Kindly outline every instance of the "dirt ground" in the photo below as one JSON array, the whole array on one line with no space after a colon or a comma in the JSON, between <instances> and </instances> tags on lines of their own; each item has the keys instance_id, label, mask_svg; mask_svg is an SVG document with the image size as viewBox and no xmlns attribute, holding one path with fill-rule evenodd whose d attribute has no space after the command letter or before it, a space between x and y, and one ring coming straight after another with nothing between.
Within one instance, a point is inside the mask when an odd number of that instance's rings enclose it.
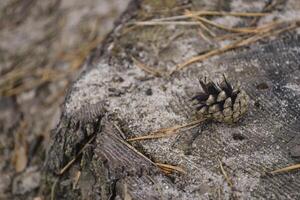
<instances>
[{"instance_id":1,"label":"dirt ground","mask_svg":"<svg viewBox=\"0 0 300 200\"><path fill-rule=\"evenodd\" d=\"M76 78L83 68L82 64L91 50L98 46L105 35L112 29L114 21L127 6L128 0L49 0L45 1L31 0L0 0L0 7L0 199L44 199L40 187L42 180L43 165L45 158L45 153L48 147L50 133L59 119L62 104L67 88Z\"/></svg>"}]
</instances>

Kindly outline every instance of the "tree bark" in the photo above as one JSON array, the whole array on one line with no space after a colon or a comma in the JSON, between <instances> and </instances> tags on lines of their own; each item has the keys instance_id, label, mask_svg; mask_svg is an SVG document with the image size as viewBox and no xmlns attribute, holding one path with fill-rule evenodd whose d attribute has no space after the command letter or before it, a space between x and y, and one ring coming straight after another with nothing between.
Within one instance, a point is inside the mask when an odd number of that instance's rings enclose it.
<instances>
[{"instance_id":1,"label":"tree bark","mask_svg":"<svg viewBox=\"0 0 300 200\"><path fill-rule=\"evenodd\" d=\"M64 105L64 110L59 123L53 133L46 164L47 171L46 178L50 183L58 177L51 194L58 199L242 199L299 199L300 171L271 175L267 172L299 162L300 130L300 45L299 28L282 33L234 50L216 55L201 62L196 62L174 73L169 74L177 65L196 55L204 54L214 48L218 48L231 40L218 43L216 39L209 42L200 37L198 26L161 25L151 26L131 26L132 22L179 15L186 9L199 10L211 10L235 12L270 12L267 16L252 18L225 16L214 16L210 18L218 23L242 26L249 24L260 26L276 17L282 20L296 20L300 9L296 0L265 4L260 1L184 1L168 0L164 1L134 0L130 4L126 12L121 16L114 29L100 46L91 53L84 66L85 70L69 90ZM250 107L246 116L236 124L230 125L213 122L206 122L188 130L180 131L177 135L162 139L132 142L126 142L128 138L143 135L156 130L190 122L198 118L195 108L190 103L191 97L201 90L197 80L206 76L216 81L223 74L234 84L239 81L250 97ZM156 166L156 162L182 166L186 172L167 175ZM61 171L73 158L77 159L67 170ZM226 34L221 30L213 29L217 35ZM140 63L134 62L133 57L137 59Z\"/></svg>"}]
</instances>

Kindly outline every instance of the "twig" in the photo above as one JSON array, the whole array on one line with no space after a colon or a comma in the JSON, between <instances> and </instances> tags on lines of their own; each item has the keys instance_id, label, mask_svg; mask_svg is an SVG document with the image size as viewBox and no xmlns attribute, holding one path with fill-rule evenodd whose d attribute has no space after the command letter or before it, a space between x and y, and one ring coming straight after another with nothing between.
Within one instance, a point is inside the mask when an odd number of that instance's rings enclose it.
<instances>
[{"instance_id":1,"label":"twig","mask_svg":"<svg viewBox=\"0 0 300 200\"><path fill-rule=\"evenodd\" d=\"M96 135L95 135L91 137L88 141L82 148L74 158L70 161L59 171L58 175L61 175L65 173L65 171L69 169L72 164L76 161L83 152L84 150L88 145L89 144L96 138Z\"/></svg>"},{"instance_id":2,"label":"twig","mask_svg":"<svg viewBox=\"0 0 300 200\"><path fill-rule=\"evenodd\" d=\"M172 135L176 133L181 129L183 129L187 130L193 128L203 121L208 120L205 118L197 120L196 120L186 124L181 125L177 125L169 128L163 128L149 134L144 136L141 136L133 138L128 139L127 141L135 141L140 140L153 139L165 137Z\"/></svg>"},{"instance_id":3,"label":"twig","mask_svg":"<svg viewBox=\"0 0 300 200\"><path fill-rule=\"evenodd\" d=\"M277 173L284 172L288 172L292 170L299 169L300 169L300 164L297 164L293 165L279 169L275 170L269 173L273 174L272 175Z\"/></svg>"},{"instance_id":4,"label":"twig","mask_svg":"<svg viewBox=\"0 0 300 200\"><path fill-rule=\"evenodd\" d=\"M144 71L158 77L162 76L164 74L159 70L157 70L147 66L143 63L138 60L132 56L131 55L132 59L136 65L138 67Z\"/></svg>"}]
</instances>

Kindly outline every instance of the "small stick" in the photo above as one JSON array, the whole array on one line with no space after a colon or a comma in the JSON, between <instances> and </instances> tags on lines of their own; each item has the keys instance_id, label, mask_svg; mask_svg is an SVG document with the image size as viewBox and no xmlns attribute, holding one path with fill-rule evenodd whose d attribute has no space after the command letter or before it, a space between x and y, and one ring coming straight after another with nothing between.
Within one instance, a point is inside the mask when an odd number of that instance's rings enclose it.
<instances>
[{"instance_id":1,"label":"small stick","mask_svg":"<svg viewBox=\"0 0 300 200\"><path fill-rule=\"evenodd\" d=\"M284 172L288 172L292 170L299 169L300 169L300 164L297 164L293 165L279 169L275 170L269 173L273 174L272 175L277 173Z\"/></svg>"},{"instance_id":2,"label":"small stick","mask_svg":"<svg viewBox=\"0 0 300 200\"><path fill-rule=\"evenodd\" d=\"M89 144L96 138L96 134L95 136L92 136L88 141L78 153L74 158L70 161L59 171L58 175L61 175L65 173L65 171L69 169L70 167L78 158L83 152L84 150L87 146Z\"/></svg>"}]
</instances>

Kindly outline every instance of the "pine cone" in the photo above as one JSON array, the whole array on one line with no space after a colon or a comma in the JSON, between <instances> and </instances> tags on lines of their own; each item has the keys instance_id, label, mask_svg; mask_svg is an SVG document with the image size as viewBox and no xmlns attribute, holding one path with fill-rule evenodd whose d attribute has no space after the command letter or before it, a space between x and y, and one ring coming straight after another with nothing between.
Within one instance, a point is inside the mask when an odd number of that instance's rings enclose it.
<instances>
[{"instance_id":1,"label":"pine cone","mask_svg":"<svg viewBox=\"0 0 300 200\"><path fill-rule=\"evenodd\" d=\"M206 77L204 81L200 80L199 81L203 90L203 91L192 98L193 101L196 101L197 111L204 117L209 118L215 120L219 122L232 123L237 122L246 112L248 108L249 98L245 91L241 90L239 86L235 89L233 88L231 84L227 81L225 75L223 80L220 84L216 84L211 81L206 82Z\"/></svg>"}]
</instances>

